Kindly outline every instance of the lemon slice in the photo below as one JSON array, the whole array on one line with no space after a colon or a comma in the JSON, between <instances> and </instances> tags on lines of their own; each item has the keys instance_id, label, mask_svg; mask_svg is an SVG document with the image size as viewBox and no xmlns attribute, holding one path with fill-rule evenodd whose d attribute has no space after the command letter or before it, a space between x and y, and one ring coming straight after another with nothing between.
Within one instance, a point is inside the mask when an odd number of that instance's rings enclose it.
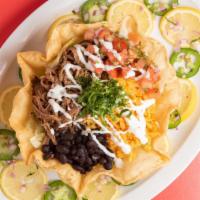
<instances>
[{"instance_id":1,"label":"lemon slice","mask_svg":"<svg viewBox=\"0 0 200 200\"><path fill-rule=\"evenodd\" d=\"M176 45L181 43L188 44L193 40L199 37L199 32L198 30L200 26L200 12L198 9L187 7L178 7L169 12L165 15L162 18L160 22L160 30L164 38L171 43L171 44Z\"/></svg>"},{"instance_id":2,"label":"lemon slice","mask_svg":"<svg viewBox=\"0 0 200 200\"><path fill-rule=\"evenodd\" d=\"M53 22L48 31L48 36L49 38L51 34L56 27L62 24L68 23L71 22L81 22L81 19L79 15L71 13L72 14L68 14L60 17Z\"/></svg>"},{"instance_id":3,"label":"lemon slice","mask_svg":"<svg viewBox=\"0 0 200 200\"><path fill-rule=\"evenodd\" d=\"M182 100L180 104L178 109L180 113L181 117L181 120L184 121L193 113L196 107L198 101L198 97L197 90L195 86L190 80L186 79L180 79L181 86L181 90L183 95Z\"/></svg>"},{"instance_id":4,"label":"lemon slice","mask_svg":"<svg viewBox=\"0 0 200 200\"><path fill-rule=\"evenodd\" d=\"M0 121L5 125L9 127L10 127L9 123L9 119L12 109L13 100L15 96L21 87L21 86L16 85L18 86L12 86L6 89L1 93L0 98Z\"/></svg>"},{"instance_id":5,"label":"lemon slice","mask_svg":"<svg viewBox=\"0 0 200 200\"><path fill-rule=\"evenodd\" d=\"M148 9L143 3L133 0L121 0L112 4L107 14L107 20L109 24L109 28L110 26L113 31L119 31L122 20L127 16L132 16L134 19L137 25L138 29L138 31L140 34L147 35L152 31L153 25L153 17L151 13Z\"/></svg>"},{"instance_id":6,"label":"lemon slice","mask_svg":"<svg viewBox=\"0 0 200 200\"><path fill-rule=\"evenodd\" d=\"M117 184L113 181L112 180L110 177L106 176L102 176L94 182L90 183L87 187L86 191L83 198L85 200L114 200L117 196L118 192L117 188L118 188Z\"/></svg>"},{"instance_id":7,"label":"lemon slice","mask_svg":"<svg viewBox=\"0 0 200 200\"><path fill-rule=\"evenodd\" d=\"M3 193L11 200L36 200L41 198L44 192L45 185L47 184L47 177L43 170L39 168L34 164L27 166L24 162L20 161L18 161L9 165L5 168L4 169L1 175L1 179L0 182Z\"/></svg>"}]
</instances>

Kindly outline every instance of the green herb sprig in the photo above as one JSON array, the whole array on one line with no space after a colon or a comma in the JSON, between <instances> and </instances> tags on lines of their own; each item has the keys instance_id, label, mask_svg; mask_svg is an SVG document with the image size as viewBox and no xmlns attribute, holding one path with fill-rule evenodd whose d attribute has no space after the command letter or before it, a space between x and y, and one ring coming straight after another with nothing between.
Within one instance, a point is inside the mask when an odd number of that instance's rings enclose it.
<instances>
[{"instance_id":1,"label":"green herb sprig","mask_svg":"<svg viewBox=\"0 0 200 200\"><path fill-rule=\"evenodd\" d=\"M125 97L126 95L122 87L118 85L117 81L115 80L102 81L97 79L93 79L90 83L83 91L81 95L79 96L78 101L82 106L83 107L81 112L80 115L83 116L89 115L94 116L98 116L103 117L106 115L111 115L112 117L114 109L117 108L125 106L127 101Z\"/></svg>"}]
</instances>

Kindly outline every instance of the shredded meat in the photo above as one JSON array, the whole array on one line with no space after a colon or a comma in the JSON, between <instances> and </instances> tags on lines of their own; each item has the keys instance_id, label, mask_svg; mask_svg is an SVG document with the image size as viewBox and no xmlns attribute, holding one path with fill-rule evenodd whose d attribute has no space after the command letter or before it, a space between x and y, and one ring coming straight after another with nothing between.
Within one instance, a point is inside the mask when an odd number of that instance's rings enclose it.
<instances>
[{"instance_id":1,"label":"shredded meat","mask_svg":"<svg viewBox=\"0 0 200 200\"><path fill-rule=\"evenodd\" d=\"M52 108L52 106L48 103L49 99L47 96L48 91L53 88L58 84L64 86L72 84L68 78L65 72L63 67L68 63L76 65L83 66L79 59L74 47L72 47L63 52L58 64L54 68L50 68L46 70L46 74L40 78L36 77L32 80L33 90L32 94L33 112L36 117L40 120L42 125L46 132L48 138L50 138L53 143L56 144L56 134L63 130L59 128L59 124L63 124L69 121L62 113L55 114ZM71 115L72 119L76 119L81 109L79 105L71 99L65 97L60 104L62 108L68 112ZM91 72L90 72L85 68L83 67L79 70L71 71L75 79L78 80L78 77L91 76ZM68 93L73 93L78 94L81 92L77 89L66 89ZM73 124L68 124L68 128L73 129ZM55 136L51 131L51 127L55 132Z\"/></svg>"}]
</instances>

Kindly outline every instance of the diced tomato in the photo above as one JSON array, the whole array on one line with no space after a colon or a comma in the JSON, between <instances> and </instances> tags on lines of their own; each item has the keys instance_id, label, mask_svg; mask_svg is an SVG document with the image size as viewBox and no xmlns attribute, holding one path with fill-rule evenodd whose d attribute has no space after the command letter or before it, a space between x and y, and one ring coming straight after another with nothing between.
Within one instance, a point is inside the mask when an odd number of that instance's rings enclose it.
<instances>
[{"instance_id":1,"label":"diced tomato","mask_svg":"<svg viewBox=\"0 0 200 200\"><path fill-rule=\"evenodd\" d=\"M128 34L128 36L129 40L135 44L137 44L141 41L141 37L138 33L134 33L132 32Z\"/></svg>"},{"instance_id":2,"label":"diced tomato","mask_svg":"<svg viewBox=\"0 0 200 200\"><path fill-rule=\"evenodd\" d=\"M122 52L123 50L127 50L127 44L126 40L118 38L119 37L114 38L113 43L113 45L114 49L118 51L118 52Z\"/></svg>"},{"instance_id":3,"label":"diced tomato","mask_svg":"<svg viewBox=\"0 0 200 200\"><path fill-rule=\"evenodd\" d=\"M121 75L122 71L122 68L115 68L115 69L107 71L110 76L110 77L114 78L118 78L122 77L122 73Z\"/></svg>"},{"instance_id":4,"label":"diced tomato","mask_svg":"<svg viewBox=\"0 0 200 200\"><path fill-rule=\"evenodd\" d=\"M105 60L104 64L107 65L112 65L112 64L108 58L107 60Z\"/></svg>"},{"instance_id":5,"label":"diced tomato","mask_svg":"<svg viewBox=\"0 0 200 200\"><path fill-rule=\"evenodd\" d=\"M95 38L95 30L93 29L89 29L85 32L84 37L85 40L93 41Z\"/></svg>"},{"instance_id":6,"label":"diced tomato","mask_svg":"<svg viewBox=\"0 0 200 200\"><path fill-rule=\"evenodd\" d=\"M114 56L112 52L108 52L105 54L109 57L108 58L112 64L116 63L117 62L117 58Z\"/></svg>"},{"instance_id":7,"label":"diced tomato","mask_svg":"<svg viewBox=\"0 0 200 200\"><path fill-rule=\"evenodd\" d=\"M130 68L126 67L122 67L121 70L121 75L123 78L127 76L127 75L130 70Z\"/></svg>"},{"instance_id":8,"label":"diced tomato","mask_svg":"<svg viewBox=\"0 0 200 200\"><path fill-rule=\"evenodd\" d=\"M101 39L111 41L113 37L113 36L110 30L106 28L102 28L101 31L100 29L97 35L98 38Z\"/></svg>"},{"instance_id":9,"label":"diced tomato","mask_svg":"<svg viewBox=\"0 0 200 200\"><path fill-rule=\"evenodd\" d=\"M97 74L101 74L103 71L103 69L101 68L95 68L95 73Z\"/></svg>"},{"instance_id":10,"label":"diced tomato","mask_svg":"<svg viewBox=\"0 0 200 200\"><path fill-rule=\"evenodd\" d=\"M95 50L93 45L89 44L86 49L87 51L93 54L95 53Z\"/></svg>"}]
</instances>

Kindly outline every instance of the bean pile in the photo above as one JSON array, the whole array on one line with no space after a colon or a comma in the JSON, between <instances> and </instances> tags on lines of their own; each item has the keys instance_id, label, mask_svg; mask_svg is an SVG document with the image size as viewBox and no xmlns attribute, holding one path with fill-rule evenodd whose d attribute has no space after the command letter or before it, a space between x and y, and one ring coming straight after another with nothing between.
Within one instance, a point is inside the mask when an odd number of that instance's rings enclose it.
<instances>
[{"instance_id":1,"label":"bean pile","mask_svg":"<svg viewBox=\"0 0 200 200\"><path fill-rule=\"evenodd\" d=\"M76 131L72 133L72 132L68 131L70 130L56 134L57 145L54 145L51 141L47 144L43 145L42 149L43 153L43 157L45 160L49 159L54 158L58 160L63 164L67 163L71 165L74 169L80 171L80 173L84 174L92 170L92 169L95 165L100 164L107 170L108 170L112 169L113 165L113 158L112 158L108 156L99 148L90 135L86 136L81 134L82 131L76 127ZM105 146L110 151L112 151L108 148L108 144L106 139L106 135L95 134L99 142Z\"/></svg>"}]
</instances>

